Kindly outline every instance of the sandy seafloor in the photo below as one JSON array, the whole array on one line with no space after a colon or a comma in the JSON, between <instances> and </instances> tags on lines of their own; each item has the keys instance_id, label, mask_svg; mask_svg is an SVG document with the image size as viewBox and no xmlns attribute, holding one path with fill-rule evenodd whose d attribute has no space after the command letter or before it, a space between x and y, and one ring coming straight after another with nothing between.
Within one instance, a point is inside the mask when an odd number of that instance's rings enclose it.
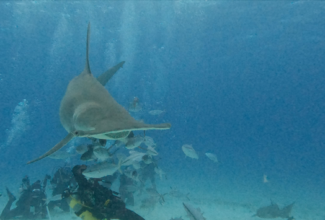
<instances>
[{"instance_id":1,"label":"sandy seafloor","mask_svg":"<svg viewBox=\"0 0 325 220\"><path fill-rule=\"evenodd\" d=\"M128 208L139 214L147 220L170 220L171 218L182 217L184 220L189 219L181 203L186 202L190 204L194 207L200 208L204 217L208 220L244 220L261 219L252 216L259 207L270 205L270 199L275 202L281 207L290 203L295 202L291 215L297 220L325 220L325 205L324 201L325 195L325 190L318 190L318 187L307 187L302 184L297 184L287 185L279 183L256 183L250 184L249 182L238 179L238 181L229 181L220 179L217 181L207 181L201 178L197 178L189 177L185 180L177 180L174 178L170 177L157 182L157 190L162 194L170 192L170 187L176 189L185 194L189 193L189 200L185 197L179 198L168 195L164 195L165 201L162 205L158 203L154 206L146 208L140 208L144 194L139 196L137 192L135 194L135 206ZM19 184L14 184L7 179L7 181L1 181L0 187L3 194L0 200L1 210L7 201L7 197L5 191L5 186L8 186L17 197ZM72 213L64 213L58 209L51 213L52 220L65 219L80 219ZM116 180L111 188L117 192L120 181ZM31 182L36 181L31 176ZM48 195L51 191L48 188Z\"/></svg>"}]
</instances>

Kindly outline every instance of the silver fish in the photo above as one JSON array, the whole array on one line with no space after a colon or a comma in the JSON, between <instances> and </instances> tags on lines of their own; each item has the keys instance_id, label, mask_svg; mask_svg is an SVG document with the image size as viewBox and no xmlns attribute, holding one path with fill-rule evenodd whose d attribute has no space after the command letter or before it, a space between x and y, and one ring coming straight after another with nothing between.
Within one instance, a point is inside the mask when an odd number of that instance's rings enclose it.
<instances>
[{"instance_id":1,"label":"silver fish","mask_svg":"<svg viewBox=\"0 0 325 220\"><path fill-rule=\"evenodd\" d=\"M152 146L148 146L146 150L148 155L155 156L159 155L158 154L158 153Z\"/></svg>"},{"instance_id":2,"label":"silver fish","mask_svg":"<svg viewBox=\"0 0 325 220\"><path fill-rule=\"evenodd\" d=\"M144 138L140 136L135 136L131 138L128 138L128 140L126 144L126 148L129 149L133 149L139 147L144 140Z\"/></svg>"},{"instance_id":3,"label":"silver fish","mask_svg":"<svg viewBox=\"0 0 325 220\"><path fill-rule=\"evenodd\" d=\"M149 111L149 114L154 115L159 115L165 112L166 111L158 110L153 110Z\"/></svg>"},{"instance_id":4,"label":"silver fish","mask_svg":"<svg viewBox=\"0 0 325 220\"><path fill-rule=\"evenodd\" d=\"M117 165L113 163L109 162L105 162L97 164L90 166L89 166L84 170L82 174L86 177L89 178L100 178L108 175L112 175L119 169L120 163Z\"/></svg>"},{"instance_id":5,"label":"silver fish","mask_svg":"<svg viewBox=\"0 0 325 220\"><path fill-rule=\"evenodd\" d=\"M211 160L216 163L218 162L217 156L215 154L209 153L205 153L206 156Z\"/></svg>"},{"instance_id":6,"label":"silver fish","mask_svg":"<svg viewBox=\"0 0 325 220\"><path fill-rule=\"evenodd\" d=\"M139 180L137 171L132 169L129 167L123 172L127 177L130 177L128 178L132 179L138 182Z\"/></svg>"},{"instance_id":7,"label":"silver fish","mask_svg":"<svg viewBox=\"0 0 325 220\"><path fill-rule=\"evenodd\" d=\"M92 145L87 145L88 150L86 152L82 154L80 159L84 161L90 161L95 160L98 158L94 155L93 148L94 150L94 146Z\"/></svg>"},{"instance_id":8,"label":"silver fish","mask_svg":"<svg viewBox=\"0 0 325 220\"><path fill-rule=\"evenodd\" d=\"M141 164L138 162L134 162L132 165L134 168L135 169L137 170L141 168Z\"/></svg>"},{"instance_id":9,"label":"silver fish","mask_svg":"<svg viewBox=\"0 0 325 220\"><path fill-rule=\"evenodd\" d=\"M130 151L130 156L129 156L123 160L121 164L122 166L126 166L131 165L136 162L140 162L142 159L142 158L145 154L146 153L142 153L134 151Z\"/></svg>"},{"instance_id":10,"label":"silver fish","mask_svg":"<svg viewBox=\"0 0 325 220\"><path fill-rule=\"evenodd\" d=\"M79 145L75 147L76 152L79 154L84 154L87 150L88 152L88 148L86 144L81 144L83 145Z\"/></svg>"},{"instance_id":11,"label":"silver fish","mask_svg":"<svg viewBox=\"0 0 325 220\"><path fill-rule=\"evenodd\" d=\"M154 138L152 138L149 136L145 136L144 139L144 144L149 147L150 146L155 146L156 145L153 139Z\"/></svg>"},{"instance_id":12,"label":"silver fish","mask_svg":"<svg viewBox=\"0 0 325 220\"><path fill-rule=\"evenodd\" d=\"M198 159L199 158L196 152L192 146L193 145L191 145L186 144L182 146L182 149L185 155L189 157L194 159Z\"/></svg>"},{"instance_id":13,"label":"silver fish","mask_svg":"<svg viewBox=\"0 0 325 220\"><path fill-rule=\"evenodd\" d=\"M145 164L149 164L153 162L152 157L151 156L146 154L146 156L145 154L142 158L142 160Z\"/></svg>"},{"instance_id":14,"label":"silver fish","mask_svg":"<svg viewBox=\"0 0 325 220\"><path fill-rule=\"evenodd\" d=\"M96 146L95 148L94 146L93 152L95 156L96 157L97 157L99 161L103 161L109 159L111 156L108 149L105 148L100 146Z\"/></svg>"}]
</instances>

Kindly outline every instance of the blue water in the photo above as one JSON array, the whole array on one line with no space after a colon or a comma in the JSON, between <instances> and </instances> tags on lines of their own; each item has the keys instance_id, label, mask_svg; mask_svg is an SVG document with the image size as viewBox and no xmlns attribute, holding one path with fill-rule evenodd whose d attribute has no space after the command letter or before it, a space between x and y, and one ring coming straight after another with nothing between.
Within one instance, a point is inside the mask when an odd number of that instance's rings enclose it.
<instances>
[{"instance_id":1,"label":"blue water","mask_svg":"<svg viewBox=\"0 0 325 220\"><path fill-rule=\"evenodd\" d=\"M309 219L325 219L324 207L312 206L321 202L325 181L325 123L325 61L325 2L319 1L181 1L83 1L66 3L62 1L0 2L0 147L0 175L3 180L0 190L4 191L5 183L9 181L18 186L22 177L27 174L36 179L44 176L58 166L58 161L46 159L28 166L26 162L42 154L67 135L59 120L59 106L69 81L84 69L86 32L87 24L91 21L90 64L93 74L97 76L124 59L126 64L113 78L106 87L119 104L126 107L136 95L142 104L142 111L131 115L148 123L171 122L172 128L166 131L147 131L147 135L153 137L158 146L161 168L168 174L169 184L185 183L192 192L217 192L222 195L218 189L251 192L240 199L234 196L227 200L244 201L248 197L255 197L256 207L278 197L284 192L293 192L279 203L308 203L321 213ZM181 149L182 144L192 144L199 156L199 160L187 159ZM218 155L219 165L214 164L205 155L206 151ZM166 110L161 116L153 116L147 113L155 109ZM263 175L267 175L269 183L263 183ZM314 215L314 211L306 212L305 216ZM161 181L161 186L170 186Z\"/></svg>"}]
</instances>

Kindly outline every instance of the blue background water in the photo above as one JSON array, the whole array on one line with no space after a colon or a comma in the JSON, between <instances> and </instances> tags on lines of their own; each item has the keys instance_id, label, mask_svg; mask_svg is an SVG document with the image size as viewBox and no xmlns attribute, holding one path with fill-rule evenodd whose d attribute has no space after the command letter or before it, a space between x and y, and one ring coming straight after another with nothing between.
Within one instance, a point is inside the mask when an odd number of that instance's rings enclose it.
<instances>
[{"instance_id":1,"label":"blue background water","mask_svg":"<svg viewBox=\"0 0 325 220\"><path fill-rule=\"evenodd\" d=\"M222 178L241 184L261 183L263 174L267 174L270 181L319 191L325 182L324 114L325 52L325 3L318 1L244 1L216 2L160 1L60 2L36 2L0 2L0 9L0 112L0 138L2 143L6 143L8 132L13 126L14 108L25 98L28 102L28 113L30 122L21 125L26 127L9 146L3 145L0 155L1 175L18 181L23 175L41 167L45 173L57 165L57 161L47 159L28 166L24 163L38 156L53 146L65 136L66 132L60 123L58 112L61 99L70 80L83 70L85 57L86 26L91 21L90 64L93 75L98 75L122 60L126 61L124 68L110 81L107 87L114 98L125 107L137 95L143 104L143 111L134 116L149 123L172 122L172 128L168 131L151 131L146 134L154 138L159 147L162 168L171 176L176 177L180 174L190 175L198 185L205 181L212 185ZM198 161L185 159L180 147L184 144L192 144L200 156ZM205 157L204 152L215 152L220 162L217 168ZM162 116L152 116L147 112L154 109L167 110Z\"/></svg>"}]
</instances>

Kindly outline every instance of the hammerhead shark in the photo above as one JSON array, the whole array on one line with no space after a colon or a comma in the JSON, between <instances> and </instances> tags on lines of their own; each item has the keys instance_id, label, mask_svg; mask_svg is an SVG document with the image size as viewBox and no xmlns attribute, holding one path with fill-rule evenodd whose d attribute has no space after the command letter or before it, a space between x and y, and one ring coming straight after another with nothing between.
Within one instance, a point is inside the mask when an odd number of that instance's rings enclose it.
<instances>
[{"instance_id":1,"label":"hammerhead shark","mask_svg":"<svg viewBox=\"0 0 325 220\"><path fill-rule=\"evenodd\" d=\"M89 137L101 139L122 139L128 136L131 131L138 130L160 130L169 129L172 125L169 123L157 124L146 124L143 122L135 120L122 106L118 104L105 88L104 86L114 73L114 69L103 74L96 79L91 72L89 62L89 50L90 24L89 22L87 32L86 55L86 62L84 70L77 76L70 81L65 94L61 102L59 113L61 123L68 133L68 135L46 153L39 157L28 162L28 164L38 161L50 155L65 146L69 141L75 137ZM119 68L123 66L124 62L122 62L112 68L116 68L116 72Z\"/></svg>"}]
</instances>

